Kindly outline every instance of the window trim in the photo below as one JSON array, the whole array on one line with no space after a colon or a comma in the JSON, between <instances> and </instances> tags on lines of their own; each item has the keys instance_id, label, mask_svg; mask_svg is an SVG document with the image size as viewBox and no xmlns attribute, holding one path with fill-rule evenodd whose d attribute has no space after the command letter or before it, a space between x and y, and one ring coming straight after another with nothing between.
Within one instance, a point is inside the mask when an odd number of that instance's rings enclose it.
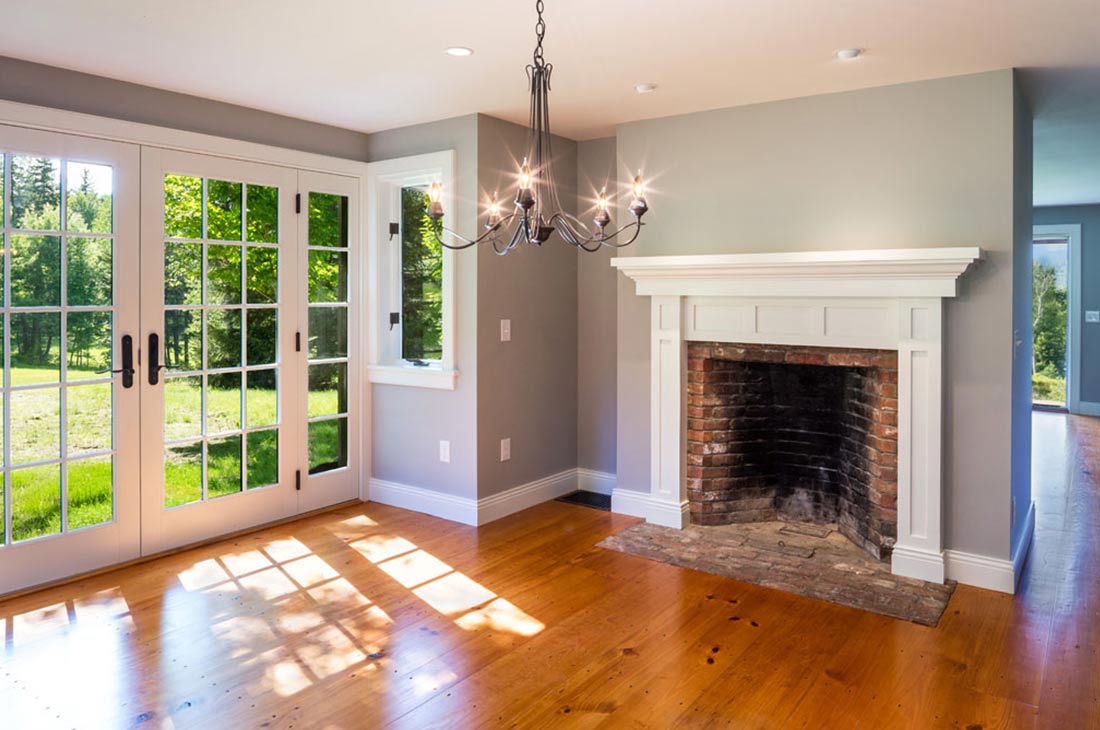
<instances>
[{"instance_id":1,"label":"window trim","mask_svg":"<svg viewBox=\"0 0 1100 730\"><path fill-rule=\"evenodd\" d=\"M454 187L455 151L444 151L369 163L367 167L368 207L368 290L370 318L368 375L371 383L454 390L459 372L456 367L455 328L455 252L444 247L442 251L442 356L427 366L416 366L400 357L400 330L391 333L388 327L388 312L401 311L400 282L400 242L391 247L387 226L400 203L400 188L439 182L442 186L441 201L445 210L454 216L455 206Z\"/></svg>"}]
</instances>

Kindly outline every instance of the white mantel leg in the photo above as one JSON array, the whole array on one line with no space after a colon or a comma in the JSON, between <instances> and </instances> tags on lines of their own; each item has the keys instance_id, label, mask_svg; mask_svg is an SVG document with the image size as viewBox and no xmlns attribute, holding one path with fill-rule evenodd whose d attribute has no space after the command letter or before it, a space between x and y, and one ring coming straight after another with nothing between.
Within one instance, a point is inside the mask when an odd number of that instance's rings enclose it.
<instances>
[{"instance_id":1,"label":"white mantel leg","mask_svg":"<svg viewBox=\"0 0 1100 730\"><path fill-rule=\"evenodd\" d=\"M684 438L686 424L684 404L684 395L686 391L686 348L683 337L682 297L677 296L653 296L651 315L652 348L651 353L651 493L646 522L677 528L685 527L689 520L685 475Z\"/></svg>"},{"instance_id":2,"label":"white mantel leg","mask_svg":"<svg viewBox=\"0 0 1100 730\"><path fill-rule=\"evenodd\" d=\"M942 458L942 338L943 327L942 300L938 298L899 299L898 394L898 469L897 540L892 557L892 571L896 574L938 582L944 581L941 504Z\"/></svg>"}]
</instances>

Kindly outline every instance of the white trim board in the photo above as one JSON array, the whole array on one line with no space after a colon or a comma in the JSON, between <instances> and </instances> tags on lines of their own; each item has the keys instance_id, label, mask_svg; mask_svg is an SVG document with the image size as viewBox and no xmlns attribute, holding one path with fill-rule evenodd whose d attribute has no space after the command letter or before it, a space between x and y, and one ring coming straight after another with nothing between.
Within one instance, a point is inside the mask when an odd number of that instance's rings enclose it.
<instances>
[{"instance_id":1,"label":"white trim board","mask_svg":"<svg viewBox=\"0 0 1100 730\"><path fill-rule=\"evenodd\" d=\"M477 500L467 497L446 494L423 488L375 478L370 479L367 500L426 514L473 526L483 525L537 505L557 498L576 490L597 491L582 485L588 484L602 488L609 482L614 485L615 475L572 468L507 490L501 493Z\"/></svg>"}]
</instances>

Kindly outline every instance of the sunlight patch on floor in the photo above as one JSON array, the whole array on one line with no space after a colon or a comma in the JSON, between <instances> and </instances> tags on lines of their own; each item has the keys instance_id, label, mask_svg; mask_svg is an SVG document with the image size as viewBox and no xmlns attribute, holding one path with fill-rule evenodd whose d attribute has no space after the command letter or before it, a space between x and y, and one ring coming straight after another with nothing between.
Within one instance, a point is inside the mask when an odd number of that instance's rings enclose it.
<instances>
[{"instance_id":1,"label":"sunlight patch on floor","mask_svg":"<svg viewBox=\"0 0 1100 730\"><path fill-rule=\"evenodd\" d=\"M247 687L252 695L270 691L287 697L343 671L371 666L369 656L386 643L392 619L327 562L295 538L270 541L261 548L229 553L199 561L177 575L184 590L212 601L198 606L183 603L174 610L193 611L205 609L211 611L210 633L219 643L219 650L242 667L262 668L261 677ZM268 607L245 615L242 606Z\"/></svg>"}]
</instances>

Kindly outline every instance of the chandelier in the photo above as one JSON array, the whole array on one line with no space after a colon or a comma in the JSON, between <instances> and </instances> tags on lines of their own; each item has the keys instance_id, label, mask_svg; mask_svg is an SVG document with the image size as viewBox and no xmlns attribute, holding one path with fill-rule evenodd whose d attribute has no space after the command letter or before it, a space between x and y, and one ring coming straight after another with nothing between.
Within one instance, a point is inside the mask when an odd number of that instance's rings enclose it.
<instances>
[{"instance_id":1,"label":"chandelier","mask_svg":"<svg viewBox=\"0 0 1100 730\"><path fill-rule=\"evenodd\" d=\"M562 208L557 193L554 174L548 96L553 65L545 61L542 46L546 28L543 18L544 0L537 0L536 44L532 63L526 66L530 95L527 154L520 165L514 211L506 215L502 214L501 204L494 193L489 203L484 233L475 239L466 238L442 225L443 211L440 183L434 181L429 188L429 216L433 223L434 236L439 244L449 249L460 250L489 242L497 254L502 255L523 243L541 245L556 231L564 242L593 253L604 246L619 248L632 244L640 233L643 215L648 211L640 171L633 181L629 208L633 221L613 231L607 230L611 220L605 188L598 193L593 230ZM456 239L458 243L447 243L443 235Z\"/></svg>"}]
</instances>

